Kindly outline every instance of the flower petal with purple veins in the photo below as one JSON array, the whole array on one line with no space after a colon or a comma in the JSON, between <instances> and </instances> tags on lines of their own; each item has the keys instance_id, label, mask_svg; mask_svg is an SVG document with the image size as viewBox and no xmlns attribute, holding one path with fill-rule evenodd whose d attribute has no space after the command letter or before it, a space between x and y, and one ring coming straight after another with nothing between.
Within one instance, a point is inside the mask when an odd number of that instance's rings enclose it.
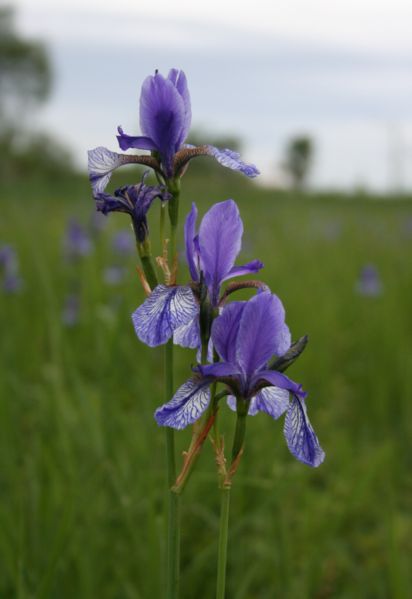
<instances>
[{"instance_id":1,"label":"flower petal with purple veins","mask_svg":"<svg viewBox=\"0 0 412 599\"><path fill-rule=\"evenodd\" d=\"M175 330L188 323L195 317L198 312L198 305L190 287L180 286L172 287L168 287L164 285L158 285L144 302L143 304L136 309L132 316L134 327L137 335L141 341L152 347L166 343L172 336Z\"/></svg>"},{"instance_id":2,"label":"flower petal with purple veins","mask_svg":"<svg viewBox=\"0 0 412 599\"><path fill-rule=\"evenodd\" d=\"M130 148L139 149L152 151L157 149L155 142L150 138L146 136L132 136L125 134L121 126L118 126L118 135L116 136L120 147L124 152Z\"/></svg>"},{"instance_id":3,"label":"flower petal with purple veins","mask_svg":"<svg viewBox=\"0 0 412 599\"><path fill-rule=\"evenodd\" d=\"M198 420L208 406L210 401L210 391L209 389L210 381L193 378L189 380L180 387L170 401L159 408L155 412L155 419L159 426L167 426L178 430L182 429Z\"/></svg>"},{"instance_id":4,"label":"flower petal with purple veins","mask_svg":"<svg viewBox=\"0 0 412 599\"><path fill-rule=\"evenodd\" d=\"M199 347L201 343L200 335L199 316L198 312L195 317L186 324L183 325L176 329L173 334L173 340L174 344L187 348L195 349Z\"/></svg>"},{"instance_id":5,"label":"flower petal with purple veins","mask_svg":"<svg viewBox=\"0 0 412 599\"><path fill-rule=\"evenodd\" d=\"M193 281L197 282L199 279L198 265L199 259L198 253L195 242L196 232L196 223L198 211L195 203L192 203L192 207L186 218L184 230L186 253L186 257L188 264L191 277Z\"/></svg>"},{"instance_id":6,"label":"flower petal with purple veins","mask_svg":"<svg viewBox=\"0 0 412 599\"><path fill-rule=\"evenodd\" d=\"M264 412L276 420L288 409L289 403L289 392L282 389L271 387L262 389L255 397L253 397L250 401L248 413L249 416L254 416L260 412ZM236 411L236 398L232 395L227 398L227 405L234 411Z\"/></svg>"},{"instance_id":7,"label":"flower petal with purple veins","mask_svg":"<svg viewBox=\"0 0 412 599\"><path fill-rule=\"evenodd\" d=\"M324 460L325 454L321 447L308 418L305 402L294 396L289 406L285 420L284 429L284 435L289 449L294 456L300 461L310 466L315 467L319 466Z\"/></svg>"},{"instance_id":8,"label":"flower petal with purple veins","mask_svg":"<svg viewBox=\"0 0 412 599\"><path fill-rule=\"evenodd\" d=\"M260 173L256 166L252 164L248 164L243 162L240 157L240 154L229 149L220 149L210 145L206 146L208 155L212 156L222 165L232 170L239 171L251 178L253 178L260 174Z\"/></svg>"},{"instance_id":9,"label":"flower petal with purple veins","mask_svg":"<svg viewBox=\"0 0 412 599\"><path fill-rule=\"evenodd\" d=\"M133 156L127 156L113 152L104 147L100 146L92 150L88 151L88 166L89 178L91 182L94 196L96 196L103 193L110 179L112 171L123 165L131 162L135 162Z\"/></svg>"},{"instance_id":10,"label":"flower petal with purple veins","mask_svg":"<svg viewBox=\"0 0 412 599\"><path fill-rule=\"evenodd\" d=\"M243 231L243 225L236 203L232 200L227 200L213 205L204 216L200 225L199 234L199 242L201 261L201 267L205 275L205 279L210 291L212 304L217 305L219 296L220 284L234 265L235 260L240 251Z\"/></svg>"},{"instance_id":11,"label":"flower petal with purple veins","mask_svg":"<svg viewBox=\"0 0 412 599\"><path fill-rule=\"evenodd\" d=\"M289 403L289 391L276 387L266 387L259 392L252 400L251 407L253 402L254 413L261 411L266 413L273 418L277 419L288 409ZM249 414L251 414L251 409L249 409Z\"/></svg>"},{"instance_id":12,"label":"flower petal with purple veins","mask_svg":"<svg viewBox=\"0 0 412 599\"><path fill-rule=\"evenodd\" d=\"M237 345L236 349L237 361L247 375L251 376L263 366L267 363L274 353L274 340L277 330L277 304L273 295L269 292L263 292L258 294L248 301L243 311L239 327L239 332L237 336Z\"/></svg>"},{"instance_id":13,"label":"flower petal with purple veins","mask_svg":"<svg viewBox=\"0 0 412 599\"><path fill-rule=\"evenodd\" d=\"M241 316L247 303L243 301L241 302L231 302L224 307L223 312L213 321L211 337L215 348L221 359L226 362L236 362L236 342L240 324Z\"/></svg>"}]
</instances>

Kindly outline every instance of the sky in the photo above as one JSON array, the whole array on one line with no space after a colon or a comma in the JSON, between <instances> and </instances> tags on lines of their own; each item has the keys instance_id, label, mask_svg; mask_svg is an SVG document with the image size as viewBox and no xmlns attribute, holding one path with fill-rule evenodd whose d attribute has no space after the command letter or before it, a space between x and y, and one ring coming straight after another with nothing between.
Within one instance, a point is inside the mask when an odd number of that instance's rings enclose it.
<instances>
[{"instance_id":1,"label":"sky","mask_svg":"<svg viewBox=\"0 0 412 599\"><path fill-rule=\"evenodd\" d=\"M200 3L182 0L157 0L155 4L136 0L120 0L104 4L96 0L18 0L18 26L24 34L43 38L50 48L56 79L53 96L39 115L38 124L46 127L73 148L79 166L85 165L86 149L102 144L116 150L115 129L120 123L129 134L138 134L138 103L141 81L157 67L165 74L170 67L183 68L187 75L192 99L193 127L214 135L237 135L244 141L244 157L260 166L262 182L282 183L282 163L286 142L292 135L309 134L314 138L316 151L311 181L313 187L350 189L365 187L383 192L389 189L412 187L412 40L410 33L412 3L408 0L299 0L277 1L255 0L251 3L217 0Z\"/></svg>"}]
</instances>

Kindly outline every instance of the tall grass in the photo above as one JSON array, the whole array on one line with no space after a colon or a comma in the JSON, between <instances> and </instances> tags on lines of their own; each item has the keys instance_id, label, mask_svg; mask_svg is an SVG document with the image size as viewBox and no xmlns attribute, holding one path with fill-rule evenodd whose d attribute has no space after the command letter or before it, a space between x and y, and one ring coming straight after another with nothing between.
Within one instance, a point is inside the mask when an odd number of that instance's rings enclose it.
<instances>
[{"instance_id":1,"label":"tall grass","mask_svg":"<svg viewBox=\"0 0 412 599\"><path fill-rule=\"evenodd\" d=\"M288 452L282 434L282 424L260 414L248 422L245 456L234 482L229 539L228 599L312 599L408 599L412 594L410 559L412 548L412 282L411 271L412 237L404 223L412 217L412 202L333 197L296 197L258 188L237 178L188 174L183 189L182 214L194 199L202 212L210 203L232 197L238 202L245 225L243 259L261 258L266 266L261 276L283 300L294 338L308 332L310 345L290 373L309 391L309 415L328 457L317 471L297 463ZM76 272L82 292L79 325L68 329L61 321L61 310L74 270L62 260L61 241L69 215L87 222L93 206L87 181L81 177L66 185L32 181L1 189L0 241L16 245L26 286L20 295L0 295L0 598L152 599L162 596L164 566L163 437L151 414L162 401L161 352L147 350L134 336L129 315L143 298L132 257L125 262L130 275L118 288L106 286L101 273L110 260L110 234L129 222L120 215L111 216L91 255L83 259ZM211 447L207 445L183 498L182 599L210 598L214 592L219 497ZM384 286L380 297L363 297L354 291L358 274L365 262L377 265ZM185 380L193 354L183 349L177 351L177 383ZM230 436L234 423L233 414L223 407L224 428ZM189 443L190 430L178 435L179 450ZM151 212L152 236L157 239L157 210Z\"/></svg>"}]
</instances>

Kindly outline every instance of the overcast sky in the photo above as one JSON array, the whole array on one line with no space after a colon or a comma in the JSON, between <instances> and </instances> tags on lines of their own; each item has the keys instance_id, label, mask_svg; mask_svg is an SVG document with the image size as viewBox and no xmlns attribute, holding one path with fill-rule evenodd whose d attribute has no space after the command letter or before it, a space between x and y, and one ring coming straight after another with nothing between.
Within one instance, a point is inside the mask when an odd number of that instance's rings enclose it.
<instances>
[{"instance_id":1,"label":"overcast sky","mask_svg":"<svg viewBox=\"0 0 412 599\"><path fill-rule=\"evenodd\" d=\"M209 0L203 3L163 0L150 3L139 0L117 0L104 6L102 0L18 0L20 29L27 34L41 36L50 45L56 74L54 95L41 116L41 121L72 146L81 165L88 148L103 144L115 149L115 127L121 123L128 133L138 133L138 96L142 79L156 68L165 73L172 66L184 69L188 77L192 97L193 125L218 133L238 134L245 142L245 156L259 165L266 182L278 178L283 149L289 136L302 132L311 134L316 141L317 155L312 180L315 186L352 188L358 185L384 190L396 184L412 187L412 55L412 2L405 0L300 0L239 2L220 0Z\"/></svg>"}]
</instances>

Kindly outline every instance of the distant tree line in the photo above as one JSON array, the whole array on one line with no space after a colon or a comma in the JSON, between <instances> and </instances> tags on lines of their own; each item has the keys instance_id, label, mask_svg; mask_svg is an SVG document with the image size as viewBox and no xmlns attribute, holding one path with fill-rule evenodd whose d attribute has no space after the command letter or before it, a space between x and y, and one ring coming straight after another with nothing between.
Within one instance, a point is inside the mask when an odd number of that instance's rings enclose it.
<instances>
[{"instance_id":1,"label":"distant tree line","mask_svg":"<svg viewBox=\"0 0 412 599\"><path fill-rule=\"evenodd\" d=\"M72 166L69 152L47 134L30 131L30 119L36 108L48 99L52 86L52 71L49 55L44 44L38 41L23 39L16 29L14 8L3 5L0 9L0 149L2 158L0 162L0 177L4 179L37 173L43 173L47 175L60 175Z\"/></svg>"}]
</instances>

